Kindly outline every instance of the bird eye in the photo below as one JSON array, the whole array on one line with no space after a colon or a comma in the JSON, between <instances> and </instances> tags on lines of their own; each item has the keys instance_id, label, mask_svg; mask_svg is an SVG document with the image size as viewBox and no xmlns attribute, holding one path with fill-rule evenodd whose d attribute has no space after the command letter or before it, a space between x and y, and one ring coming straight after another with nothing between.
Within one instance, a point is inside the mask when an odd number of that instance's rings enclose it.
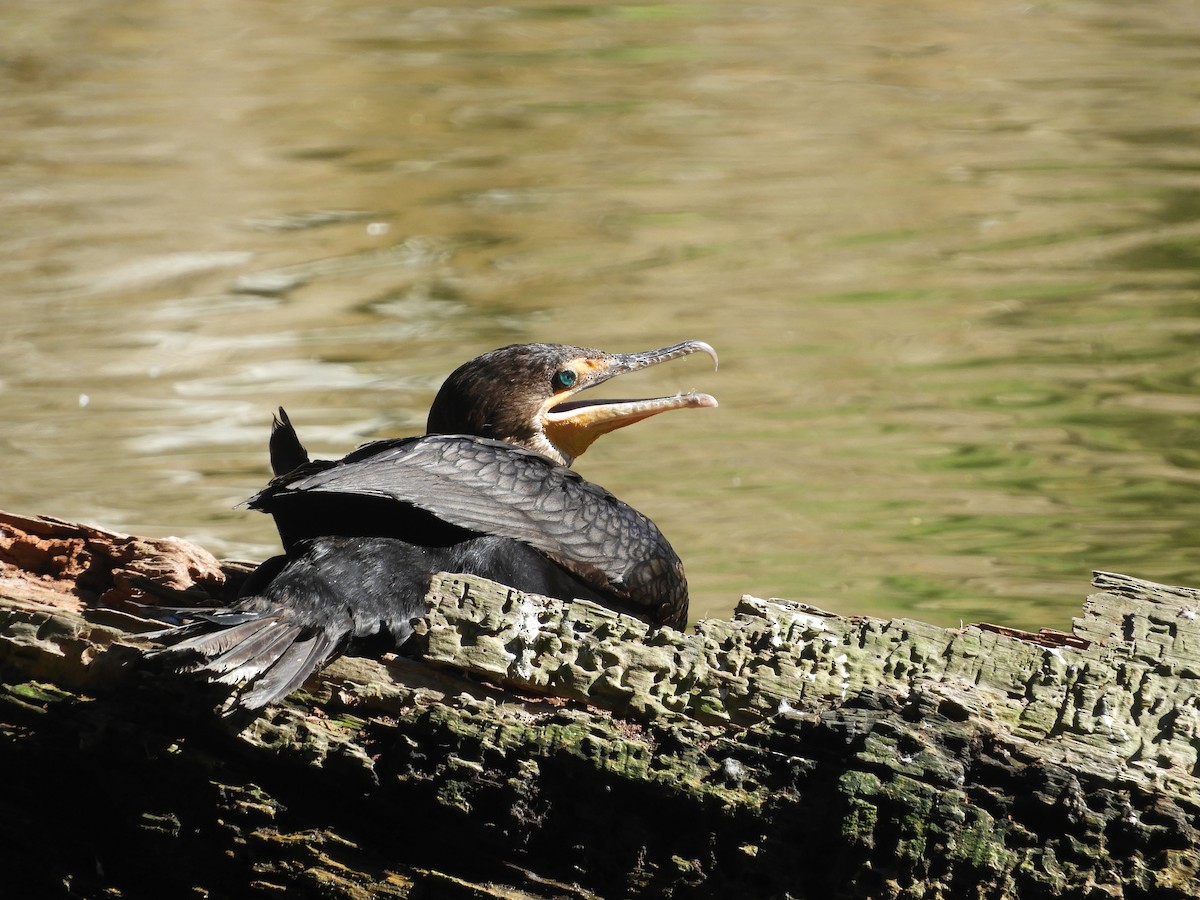
<instances>
[{"instance_id":1,"label":"bird eye","mask_svg":"<svg viewBox=\"0 0 1200 900\"><path fill-rule=\"evenodd\" d=\"M571 388L576 382L577 377L576 372L569 370L562 370L556 373L553 378L553 382L556 388Z\"/></svg>"}]
</instances>

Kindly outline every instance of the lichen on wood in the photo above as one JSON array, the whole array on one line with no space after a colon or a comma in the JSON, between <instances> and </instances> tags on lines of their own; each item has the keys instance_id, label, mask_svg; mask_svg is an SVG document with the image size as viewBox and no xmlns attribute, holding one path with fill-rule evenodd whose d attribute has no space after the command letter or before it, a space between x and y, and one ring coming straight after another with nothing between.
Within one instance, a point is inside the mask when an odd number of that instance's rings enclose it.
<instances>
[{"instance_id":1,"label":"lichen on wood","mask_svg":"<svg viewBox=\"0 0 1200 900\"><path fill-rule=\"evenodd\" d=\"M466 576L436 575L428 594L430 609L402 657L341 659L287 700L254 716L221 715L225 689L156 669L141 657L142 603L174 595L192 603L224 602L245 574L245 566L220 564L184 541L146 541L71 523L0 516L0 763L10 779L0 801L0 840L11 860L9 885L28 896L127 897L197 896L392 897L665 897L862 898L1199 897L1200 593L1102 573L1071 634L1028 634L987 625L946 630L915 621L838 616L799 604L745 597L731 620L704 620L688 633L653 628L589 603L564 604Z\"/></svg>"}]
</instances>

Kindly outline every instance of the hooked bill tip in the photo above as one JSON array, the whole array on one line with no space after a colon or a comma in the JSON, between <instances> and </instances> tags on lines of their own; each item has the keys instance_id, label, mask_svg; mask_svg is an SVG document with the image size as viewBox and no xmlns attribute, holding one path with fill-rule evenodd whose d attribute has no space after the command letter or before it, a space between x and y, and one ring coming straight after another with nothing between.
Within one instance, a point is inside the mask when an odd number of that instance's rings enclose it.
<instances>
[{"instance_id":1,"label":"hooked bill tip","mask_svg":"<svg viewBox=\"0 0 1200 900\"><path fill-rule=\"evenodd\" d=\"M702 352L711 358L714 364L714 371L719 367L719 361L717 353L713 347L705 341L693 340L685 343L685 346L689 348L693 352Z\"/></svg>"}]
</instances>

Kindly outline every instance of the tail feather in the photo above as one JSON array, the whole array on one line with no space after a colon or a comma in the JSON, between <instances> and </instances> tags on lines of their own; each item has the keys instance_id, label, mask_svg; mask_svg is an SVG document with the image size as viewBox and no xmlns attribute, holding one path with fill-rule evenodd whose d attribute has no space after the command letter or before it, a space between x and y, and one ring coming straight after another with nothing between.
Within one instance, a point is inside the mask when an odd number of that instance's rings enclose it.
<instances>
[{"instance_id":1,"label":"tail feather","mask_svg":"<svg viewBox=\"0 0 1200 900\"><path fill-rule=\"evenodd\" d=\"M251 611L237 612L230 610L223 610L219 611L205 611L194 613L194 618L224 627L236 625L251 621L260 620L264 617L264 613L260 611Z\"/></svg>"},{"instance_id":2,"label":"tail feather","mask_svg":"<svg viewBox=\"0 0 1200 900\"><path fill-rule=\"evenodd\" d=\"M200 664L200 668L210 668L213 662L232 650L246 643L253 645L257 637L261 640L265 632L271 631L277 624L276 619L261 616L226 627L224 623L207 620L186 626L181 631L190 635L171 643L170 647L155 651L155 655L166 652L173 655L190 654L202 656L207 660Z\"/></svg>"},{"instance_id":3,"label":"tail feather","mask_svg":"<svg viewBox=\"0 0 1200 900\"><path fill-rule=\"evenodd\" d=\"M326 662L334 650L334 642L328 632L319 631L311 634L308 638L291 643L275 663L238 698L238 704L247 710L257 709L286 696L301 686L313 672Z\"/></svg>"},{"instance_id":4,"label":"tail feather","mask_svg":"<svg viewBox=\"0 0 1200 900\"><path fill-rule=\"evenodd\" d=\"M279 661L301 632L299 626L277 625L269 631L264 633L261 638L243 642L202 667L206 671L220 674L213 680L228 684L237 684L251 680L267 671Z\"/></svg>"},{"instance_id":5,"label":"tail feather","mask_svg":"<svg viewBox=\"0 0 1200 900\"><path fill-rule=\"evenodd\" d=\"M236 609L227 614L206 614L203 620L155 634L158 639L170 641L169 645L150 651L147 656L166 657L175 661L177 670L206 673L213 682L242 686L233 704L247 710L254 710L280 699L300 687L308 677L337 653L346 634L340 629L308 629L280 619L280 609L256 613Z\"/></svg>"}]
</instances>

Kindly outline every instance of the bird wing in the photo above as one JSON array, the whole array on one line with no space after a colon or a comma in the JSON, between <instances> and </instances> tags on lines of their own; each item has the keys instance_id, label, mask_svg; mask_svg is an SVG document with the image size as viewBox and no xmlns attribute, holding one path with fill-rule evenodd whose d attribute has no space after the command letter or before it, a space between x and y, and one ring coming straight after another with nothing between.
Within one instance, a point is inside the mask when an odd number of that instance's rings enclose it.
<instances>
[{"instance_id":1,"label":"bird wing","mask_svg":"<svg viewBox=\"0 0 1200 900\"><path fill-rule=\"evenodd\" d=\"M461 530L510 538L533 547L592 586L637 607L655 611L653 618L673 623L678 617L680 604L686 610L686 585L679 559L654 523L601 487L542 456L496 441L461 435L431 435L365 445L336 464L318 463L279 479L248 502L251 507L274 513L278 520L303 515L305 502L326 510L335 494L341 504L353 497L386 502L398 521L411 506Z\"/></svg>"}]
</instances>

